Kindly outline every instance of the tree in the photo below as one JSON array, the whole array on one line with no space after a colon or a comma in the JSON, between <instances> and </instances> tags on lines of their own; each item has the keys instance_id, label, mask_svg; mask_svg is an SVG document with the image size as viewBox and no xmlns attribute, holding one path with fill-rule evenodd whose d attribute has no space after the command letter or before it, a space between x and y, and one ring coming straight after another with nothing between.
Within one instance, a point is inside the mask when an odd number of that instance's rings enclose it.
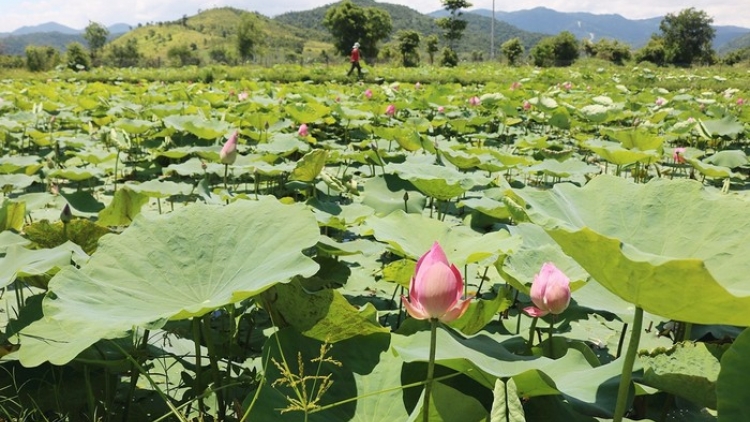
<instances>
[{"instance_id":1,"label":"tree","mask_svg":"<svg viewBox=\"0 0 750 422\"><path fill-rule=\"evenodd\" d=\"M138 65L142 57L139 51L136 38L130 38L126 41L124 46L120 45L112 45L109 55L109 59L112 64L117 67L133 67Z\"/></svg>"},{"instance_id":2,"label":"tree","mask_svg":"<svg viewBox=\"0 0 750 422\"><path fill-rule=\"evenodd\" d=\"M559 66L569 66L579 57L580 51L580 45L578 41L572 33L568 31L563 31L553 38L554 46L553 53L554 51L555 64Z\"/></svg>"},{"instance_id":3,"label":"tree","mask_svg":"<svg viewBox=\"0 0 750 422\"><path fill-rule=\"evenodd\" d=\"M413 67L418 65L419 61L419 55L417 51L420 44L420 36L418 32L411 30L402 30L397 33L396 38L399 44L399 50L402 55L404 67Z\"/></svg>"},{"instance_id":4,"label":"tree","mask_svg":"<svg viewBox=\"0 0 750 422\"><path fill-rule=\"evenodd\" d=\"M105 27L98 23L90 21L88 25L85 29L84 38L87 41L91 54L92 61L95 61L98 53L106 43L109 32Z\"/></svg>"},{"instance_id":5,"label":"tree","mask_svg":"<svg viewBox=\"0 0 750 422\"><path fill-rule=\"evenodd\" d=\"M427 52L430 59L430 65L434 64L434 56L439 50L438 43L438 39L437 35L431 35L425 38Z\"/></svg>"},{"instance_id":6,"label":"tree","mask_svg":"<svg viewBox=\"0 0 750 422\"><path fill-rule=\"evenodd\" d=\"M553 66L555 62L554 47L554 37L546 37L542 39L531 49L530 54L534 65L540 67L549 67Z\"/></svg>"},{"instance_id":7,"label":"tree","mask_svg":"<svg viewBox=\"0 0 750 422\"><path fill-rule=\"evenodd\" d=\"M507 41L501 45L501 50L510 65L513 66L517 63L518 58L522 56L524 52L524 47L521 41L517 36Z\"/></svg>"},{"instance_id":8,"label":"tree","mask_svg":"<svg viewBox=\"0 0 750 422\"><path fill-rule=\"evenodd\" d=\"M89 55L82 44L76 42L72 42L66 46L66 55L65 60L68 68L75 71L79 71L89 69L91 64Z\"/></svg>"},{"instance_id":9,"label":"tree","mask_svg":"<svg viewBox=\"0 0 750 422\"><path fill-rule=\"evenodd\" d=\"M618 65L623 65L624 62L631 59L631 54L630 47L626 44L622 43L617 40L601 39L594 43L587 39L584 43L583 48L587 55L611 62Z\"/></svg>"},{"instance_id":10,"label":"tree","mask_svg":"<svg viewBox=\"0 0 750 422\"><path fill-rule=\"evenodd\" d=\"M178 67L192 65L200 65L200 59L196 57L187 45L178 45L170 48L167 52L167 57L172 61L172 65Z\"/></svg>"},{"instance_id":11,"label":"tree","mask_svg":"<svg viewBox=\"0 0 750 422\"><path fill-rule=\"evenodd\" d=\"M26 58L26 66L30 71L35 72L50 70L58 64L60 59L58 51L54 47L48 46L27 46L25 50Z\"/></svg>"},{"instance_id":12,"label":"tree","mask_svg":"<svg viewBox=\"0 0 750 422\"><path fill-rule=\"evenodd\" d=\"M713 18L709 17L705 11L700 11L691 7L681 11L676 15L671 13L666 15L660 24L660 30L662 35L667 62L680 66L689 66L696 62L704 64L711 64L715 55L711 45L716 31L712 26Z\"/></svg>"},{"instance_id":13,"label":"tree","mask_svg":"<svg viewBox=\"0 0 750 422\"><path fill-rule=\"evenodd\" d=\"M654 64L658 66L663 66L666 62L666 54L663 39L657 35L653 35L646 45L636 52L634 59L638 63L646 61Z\"/></svg>"},{"instance_id":14,"label":"tree","mask_svg":"<svg viewBox=\"0 0 750 422\"><path fill-rule=\"evenodd\" d=\"M448 17L437 19L436 24L444 30L444 37L448 42L448 46L452 51L454 48L454 43L459 40L460 40L467 25L466 21L460 18L463 13L461 9L472 7L472 4L465 0L441 0L444 9L449 12L450 16Z\"/></svg>"},{"instance_id":15,"label":"tree","mask_svg":"<svg viewBox=\"0 0 750 422\"><path fill-rule=\"evenodd\" d=\"M242 16L237 29L237 49L239 57L243 62L254 56L263 36L260 25L260 23L254 13L245 13Z\"/></svg>"},{"instance_id":16,"label":"tree","mask_svg":"<svg viewBox=\"0 0 750 422\"><path fill-rule=\"evenodd\" d=\"M345 0L337 6L329 8L324 19L323 23L333 37L335 50L340 54L345 56L349 54L354 43L359 41L361 54L368 60L378 56L379 51L377 43L387 37L392 32L392 23L390 15L384 10L372 7L363 8L354 4L349 0Z\"/></svg>"}]
</instances>

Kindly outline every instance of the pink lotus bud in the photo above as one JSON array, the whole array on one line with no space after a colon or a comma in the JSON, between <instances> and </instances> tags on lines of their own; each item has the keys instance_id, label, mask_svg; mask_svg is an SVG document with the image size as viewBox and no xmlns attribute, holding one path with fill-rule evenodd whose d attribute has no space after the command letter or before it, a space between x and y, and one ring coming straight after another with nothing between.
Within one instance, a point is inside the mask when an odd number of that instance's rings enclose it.
<instances>
[{"instance_id":1,"label":"pink lotus bud","mask_svg":"<svg viewBox=\"0 0 750 422\"><path fill-rule=\"evenodd\" d=\"M480 105L481 101L478 96L474 96L469 99L469 104L472 106L476 106Z\"/></svg>"},{"instance_id":2,"label":"pink lotus bud","mask_svg":"<svg viewBox=\"0 0 750 422\"><path fill-rule=\"evenodd\" d=\"M305 123L301 124L298 130L298 135L302 137L306 137L310 134L309 133L308 127Z\"/></svg>"},{"instance_id":3,"label":"pink lotus bud","mask_svg":"<svg viewBox=\"0 0 750 422\"><path fill-rule=\"evenodd\" d=\"M535 306L524 308L524 312L533 317L542 317L549 313L556 314L562 313L569 305L571 294L568 277L562 272L552 263L548 262L543 265L539 273L535 275L530 292L531 299Z\"/></svg>"},{"instance_id":4,"label":"pink lotus bud","mask_svg":"<svg viewBox=\"0 0 750 422\"><path fill-rule=\"evenodd\" d=\"M441 114L442 114L446 111L445 110L444 106L440 106L437 108L437 112Z\"/></svg>"},{"instance_id":5,"label":"pink lotus bud","mask_svg":"<svg viewBox=\"0 0 750 422\"><path fill-rule=\"evenodd\" d=\"M415 89L418 90L421 88L421 84L420 82L416 82L415 85Z\"/></svg>"},{"instance_id":6,"label":"pink lotus bud","mask_svg":"<svg viewBox=\"0 0 750 422\"><path fill-rule=\"evenodd\" d=\"M236 160L237 156L237 145L238 133L239 132L235 131L226 142L223 147L220 153L220 157L221 163L229 165L233 164Z\"/></svg>"},{"instance_id":7,"label":"pink lotus bud","mask_svg":"<svg viewBox=\"0 0 750 422\"><path fill-rule=\"evenodd\" d=\"M673 154L673 158L675 162L675 163L680 164L685 162L684 154L687 148L683 147L678 147L674 149Z\"/></svg>"},{"instance_id":8,"label":"pink lotus bud","mask_svg":"<svg viewBox=\"0 0 750 422\"><path fill-rule=\"evenodd\" d=\"M525 100L522 106L523 110L527 111L531 109L531 107L532 107L530 102Z\"/></svg>"},{"instance_id":9,"label":"pink lotus bud","mask_svg":"<svg viewBox=\"0 0 750 422\"><path fill-rule=\"evenodd\" d=\"M661 97L657 97L657 98L655 101L656 106L662 106L667 103L667 100L665 98Z\"/></svg>"},{"instance_id":10,"label":"pink lotus bud","mask_svg":"<svg viewBox=\"0 0 750 422\"><path fill-rule=\"evenodd\" d=\"M572 89L573 85L571 82L567 81L564 84L563 82L562 88L567 91L570 91L568 90Z\"/></svg>"},{"instance_id":11,"label":"pink lotus bud","mask_svg":"<svg viewBox=\"0 0 750 422\"><path fill-rule=\"evenodd\" d=\"M373 93L371 89L366 89L368 90L365 90L364 94L367 99L371 99L373 95Z\"/></svg>"},{"instance_id":12,"label":"pink lotus bud","mask_svg":"<svg viewBox=\"0 0 750 422\"><path fill-rule=\"evenodd\" d=\"M395 115L396 109L394 105L392 104L390 104L386 107L385 114L392 117Z\"/></svg>"},{"instance_id":13,"label":"pink lotus bud","mask_svg":"<svg viewBox=\"0 0 750 422\"><path fill-rule=\"evenodd\" d=\"M693 117L689 117L686 121L686 122L691 124L696 122L696 121Z\"/></svg>"},{"instance_id":14,"label":"pink lotus bud","mask_svg":"<svg viewBox=\"0 0 750 422\"><path fill-rule=\"evenodd\" d=\"M62 211L60 215L60 219L63 224L67 224L71 221L73 216L71 210L70 205L66 204Z\"/></svg>"},{"instance_id":15,"label":"pink lotus bud","mask_svg":"<svg viewBox=\"0 0 750 422\"><path fill-rule=\"evenodd\" d=\"M516 90L521 88L522 86L522 84L520 82L516 81L517 82L513 82L510 87L510 90Z\"/></svg>"},{"instance_id":16,"label":"pink lotus bud","mask_svg":"<svg viewBox=\"0 0 750 422\"><path fill-rule=\"evenodd\" d=\"M408 300L402 296L402 301L408 313L413 317L420 320L429 319L437 319L445 323L450 322L460 317L466 310L471 302L467 299L462 300L463 282L461 274L455 266L449 263L445 254L438 242L435 242L430 250L418 260L414 277L411 280Z\"/></svg>"},{"instance_id":17,"label":"pink lotus bud","mask_svg":"<svg viewBox=\"0 0 750 422\"><path fill-rule=\"evenodd\" d=\"M240 101L244 101L248 99L249 98L249 94L246 92L244 91L238 94L238 100Z\"/></svg>"},{"instance_id":18,"label":"pink lotus bud","mask_svg":"<svg viewBox=\"0 0 750 422\"><path fill-rule=\"evenodd\" d=\"M745 100L743 98L739 98L736 100L736 104L739 106L741 106L745 104Z\"/></svg>"}]
</instances>

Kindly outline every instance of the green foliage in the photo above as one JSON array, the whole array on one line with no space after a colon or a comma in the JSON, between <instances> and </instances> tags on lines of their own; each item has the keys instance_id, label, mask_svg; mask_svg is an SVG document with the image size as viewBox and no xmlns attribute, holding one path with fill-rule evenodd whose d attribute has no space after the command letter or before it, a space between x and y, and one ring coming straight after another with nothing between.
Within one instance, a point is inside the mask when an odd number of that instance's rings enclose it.
<instances>
[{"instance_id":1,"label":"green foliage","mask_svg":"<svg viewBox=\"0 0 750 422\"><path fill-rule=\"evenodd\" d=\"M89 69L91 65L90 59L88 54L85 50L84 46L79 43L72 43L67 46L67 49L65 59L68 68L75 71L80 71Z\"/></svg>"},{"instance_id":2,"label":"green foliage","mask_svg":"<svg viewBox=\"0 0 750 422\"><path fill-rule=\"evenodd\" d=\"M124 67L134 67L138 65L143 55L139 51L137 38L128 38L124 45L121 44L113 45L109 51L108 60L111 64L113 66L121 68Z\"/></svg>"},{"instance_id":3,"label":"green foliage","mask_svg":"<svg viewBox=\"0 0 750 422\"><path fill-rule=\"evenodd\" d=\"M104 46L107 41L107 37L109 36L109 32L105 26L95 22L89 21L89 23L85 29L84 38L88 43L91 53L92 59L96 59L99 52Z\"/></svg>"},{"instance_id":4,"label":"green foliage","mask_svg":"<svg viewBox=\"0 0 750 422\"><path fill-rule=\"evenodd\" d=\"M630 60L632 56L629 46L616 40L601 39L595 43L587 40L583 43L583 48L587 55L611 62L618 65L623 65L625 62Z\"/></svg>"},{"instance_id":5,"label":"green foliage","mask_svg":"<svg viewBox=\"0 0 750 422\"><path fill-rule=\"evenodd\" d=\"M670 13L666 15L660 24L660 29L664 44L667 62L679 66L689 66L694 63L709 64L713 63L714 52L712 48L712 43L716 30L712 27L713 19L704 11L691 8L684 9L677 14Z\"/></svg>"},{"instance_id":6,"label":"green foliage","mask_svg":"<svg viewBox=\"0 0 750 422\"><path fill-rule=\"evenodd\" d=\"M448 47L445 47L442 51L440 61L441 66L448 67L454 67L458 65L458 57L456 52Z\"/></svg>"},{"instance_id":7,"label":"green foliage","mask_svg":"<svg viewBox=\"0 0 750 422\"><path fill-rule=\"evenodd\" d=\"M200 64L200 58L196 56L192 50L186 45L178 45L170 48L167 53L167 57L170 59L172 66L181 67L183 66L196 65Z\"/></svg>"},{"instance_id":8,"label":"green foliage","mask_svg":"<svg viewBox=\"0 0 750 422\"><path fill-rule=\"evenodd\" d=\"M251 13L247 13L242 16L237 28L237 51L241 60L245 61L254 56L256 51L262 40L262 33L259 21L255 14Z\"/></svg>"},{"instance_id":9,"label":"green foliage","mask_svg":"<svg viewBox=\"0 0 750 422\"><path fill-rule=\"evenodd\" d=\"M420 34L415 31L399 31L396 35L399 45L399 49L402 55L404 67L413 67L418 65L419 59L418 49L420 44Z\"/></svg>"},{"instance_id":10,"label":"green foliage","mask_svg":"<svg viewBox=\"0 0 750 422\"><path fill-rule=\"evenodd\" d=\"M570 66L579 57L580 51L580 46L578 41L573 34L567 31L564 31L553 37L548 37L543 39L536 45L532 49L530 53L535 66L545 67L556 66Z\"/></svg>"},{"instance_id":11,"label":"green foliage","mask_svg":"<svg viewBox=\"0 0 750 422\"><path fill-rule=\"evenodd\" d=\"M38 72L50 70L60 62L59 52L55 48L48 46L30 46L26 48L26 67L33 72Z\"/></svg>"},{"instance_id":12,"label":"green foliage","mask_svg":"<svg viewBox=\"0 0 750 422\"><path fill-rule=\"evenodd\" d=\"M524 47L519 38L515 37L505 42L501 45L501 50L503 54L506 58L510 66L516 65L518 60L524 53Z\"/></svg>"},{"instance_id":13,"label":"green foliage","mask_svg":"<svg viewBox=\"0 0 750 422\"><path fill-rule=\"evenodd\" d=\"M450 17L441 18L436 20L437 25L444 30L443 36L447 41L450 49L454 49L456 41L460 40L467 25L467 22L460 17L464 14L461 10L472 6L473 5L466 0L441 0L441 3L444 9L449 13Z\"/></svg>"},{"instance_id":14,"label":"green foliage","mask_svg":"<svg viewBox=\"0 0 750 422\"><path fill-rule=\"evenodd\" d=\"M338 5L329 8L325 15L323 23L334 38L334 46L338 53L345 56L349 54L354 43L359 42L361 46L361 54L368 59L377 57L379 50L376 44L386 38L391 32L393 27L390 15L382 9L371 7L363 8L349 1L345 0Z\"/></svg>"},{"instance_id":15,"label":"green foliage","mask_svg":"<svg viewBox=\"0 0 750 422\"><path fill-rule=\"evenodd\" d=\"M555 61L555 57L554 50L555 46L553 37L548 37L543 39L531 49L530 54L534 65L540 67L550 67L554 65Z\"/></svg>"},{"instance_id":16,"label":"green foliage","mask_svg":"<svg viewBox=\"0 0 750 422\"><path fill-rule=\"evenodd\" d=\"M634 58L637 63L644 62L644 61L652 63L658 66L662 66L666 64L666 52L663 38L654 35L645 46L638 50L635 55Z\"/></svg>"},{"instance_id":17,"label":"green foliage","mask_svg":"<svg viewBox=\"0 0 750 422\"><path fill-rule=\"evenodd\" d=\"M431 35L425 38L426 49L430 59L430 64L434 64L434 56L439 50L438 44L439 40L437 35Z\"/></svg>"}]
</instances>

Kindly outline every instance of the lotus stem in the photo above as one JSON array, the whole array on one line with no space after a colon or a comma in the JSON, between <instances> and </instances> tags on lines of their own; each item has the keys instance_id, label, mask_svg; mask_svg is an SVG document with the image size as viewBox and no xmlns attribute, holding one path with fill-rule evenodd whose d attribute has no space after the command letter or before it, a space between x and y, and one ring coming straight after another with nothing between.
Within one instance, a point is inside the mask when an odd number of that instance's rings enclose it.
<instances>
[{"instance_id":1,"label":"lotus stem","mask_svg":"<svg viewBox=\"0 0 750 422\"><path fill-rule=\"evenodd\" d=\"M625 323L624 322L623 327L618 344L617 350L616 353L615 358L619 358L621 355L622 351L622 347L624 343L625 336L627 331L628 325L629 324Z\"/></svg>"},{"instance_id":2,"label":"lotus stem","mask_svg":"<svg viewBox=\"0 0 750 422\"><path fill-rule=\"evenodd\" d=\"M133 367L131 371L130 387L128 392L126 404L125 404L122 417L123 422L127 422L129 417L129 411L133 401L137 384L138 379L140 374L139 367L140 366L139 359L133 359ZM141 342L137 349L144 350L147 348L150 332L149 330L144 330L143 337Z\"/></svg>"},{"instance_id":3,"label":"lotus stem","mask_svg":"<svg viewBox=\"0 0 750 422\"><path fill-rule=\"evenodd\" d=\"M207 346L209 359L213 377L214 385L213 389L216 395L217 403L218 420L224 420L226 415L226 405L224 399L224 394L222 390L221 374L219 370L218 361L215 348L210 332L211 313L208 313L203 316L202 334Z\"/></svg>"},{"instance_id":4,"label":"lotus stem","mask_svg":"<svg viewBox=\"0 0 750 422\"><path fill-rule=\"evenodd\" d=\"M631 335L623 364L622 374L621 374L613 422L622 422L626 410L629 389L632 376L632 372L638 347L642 328L643 316L643 309L636 306L634 315L633 326L631 331Z\"/></svg>"},{"instance_id":5,"label":"lotus stem","mask_svg":"<svg viewBox=\"0 0 750 422\"><path fill-rule=\"evenodd\" d=\"M423 422L429 422L430 406L430 401L434 379L434 372L436 349L436 343L438 319L432 317L430 320L431 329L430 340L430 347L426 383L424 393L425 393L423 403Z\"/></svg>"},{"instance_id":6,"label":"lotus stem","mask_svg":"<svg viewBox=\"0 0 750 422\"><path fill-rule=\"evenodd\" d=\"M554 359L554 355L553 336L553 332L555 317L553 314L550 320L550 323L548 335L549 349L550 358Z\"/></svg>"},{"instance_id":7,"label":"lotus stem","mask_svg":"<svg viewBox=\"0 0 750 422\"><path fill-rule=\"evenodd\" d=\"M192 323L193 339L195 347L195 382L193 387L195 396L198 396L198 404L199 414L202 415L205 413L205 406L203 398L199 391L201 376L201 349L200 345L201 339L201 327L200 320L193 316Z\"/></svg>"},{"instance_id":8,"label":"lotus stem","mask_svg":"<svg viewBox=\"0 0 750 422\"><path fill-rule=\"evenodd\" d=\"M225 169L223 181L225 190L228 190L227 178L228 174L228 164L225 164Z\"/></svg>"},{"instance_id":9,"label":"lotus stem","mask_svg":"<svg viewBox=\"0 0 750 422\"><path fill-rule=\"evenodd\" d=\"M539 318L538 317L534 317L531 324L529 331L528 342L528 348L530 351L533 346L534 334L536 330L536 326Z\"/></svg>"}]
</instances>

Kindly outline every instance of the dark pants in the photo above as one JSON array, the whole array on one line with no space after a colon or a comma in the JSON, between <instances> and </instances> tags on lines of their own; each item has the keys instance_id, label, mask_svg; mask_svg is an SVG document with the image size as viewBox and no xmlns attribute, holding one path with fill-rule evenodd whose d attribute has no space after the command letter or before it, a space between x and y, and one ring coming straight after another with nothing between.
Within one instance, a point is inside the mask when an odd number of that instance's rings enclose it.
<instances>
[{"instance_id":1,"label":"dark pants","mask_svg":"<svg viewBox=\"0 0 750 422\"><path fill-rule=\"evenodd\" d=\"M362 70L359 61L352 61L351 63L351 67L347 74L347 76L350 76L353 70L356 68L358 72L358 76L361 77L362 75Z\"/></svg>"}]
</instances>

